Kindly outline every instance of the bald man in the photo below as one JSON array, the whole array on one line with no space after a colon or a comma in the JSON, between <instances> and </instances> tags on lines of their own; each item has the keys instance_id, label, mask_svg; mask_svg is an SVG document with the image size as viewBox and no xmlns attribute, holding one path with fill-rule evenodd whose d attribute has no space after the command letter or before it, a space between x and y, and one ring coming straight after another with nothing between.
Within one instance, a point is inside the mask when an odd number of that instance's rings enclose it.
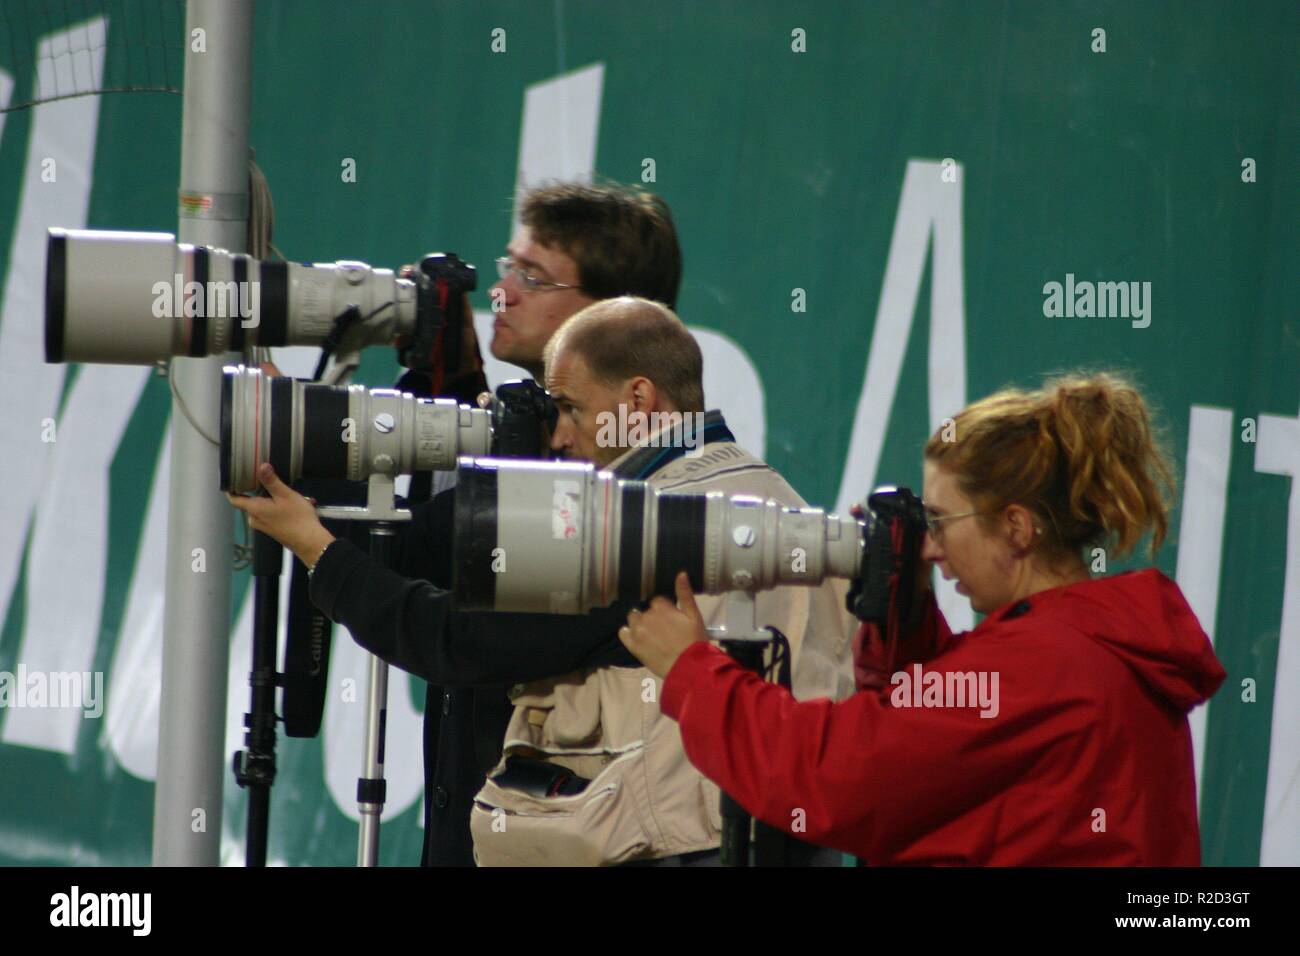
<instances>
[{"instance_id":1,"label":"bald man","mask_svg":"<svg viewBox=\"0 0 1300 956\"><path fill-rule=\"evenodd\" d=\"M503 757L476 798L470 821L479 865L607 865L634 861L684 866L717 864L720 832L718 790L687 761L676 722L663 717L658 708L659 681L637 662L611 661L515 686L510 693L516 708L505 736ZM779 474L738 446L719 411L704 412L701 352L693 336L668 307L644 299L624 297L591 304L567 320L550 340L544 353L546 386L560 411L551 446L570 459L592 461L622 477L643 480L663 492L752 494L798 508L805 503ZM844 608L845 582L831 581L817 587L785 587L757 594L757 624L775 626L790 640L796 696L841 698L852 691L849 620ZM839 864L839 855L795 844L787 862ZM726 598L702 596L697 600L708 624L722 623Z\"/></svg>"}]
</instances>

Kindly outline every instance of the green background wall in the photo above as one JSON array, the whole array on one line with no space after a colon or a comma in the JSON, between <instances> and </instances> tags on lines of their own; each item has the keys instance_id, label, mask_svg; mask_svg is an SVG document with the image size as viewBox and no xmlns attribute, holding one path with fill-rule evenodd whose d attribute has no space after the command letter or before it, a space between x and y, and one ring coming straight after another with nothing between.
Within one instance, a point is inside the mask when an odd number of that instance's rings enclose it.
<instances>
[{"instance_id":1,"label":"green background wall","mask_svg":"<svg viewBox=\"0 0 1300 956\"><path fill-rule=\"evenodd\" d=\"M1258 864L1271 750L1298 730L1271 726L1277 699L1300 689L1276 686L1288 548L1296 565L1297 514L1288 477L1256 471L1256 445L1239 440L1241 419L1300 412L1300 327L1296 315L1296 63L1300 61L1300 8L1293 3L1006 3L379 2L371 4L264 0L256 10L251 144L275 194L276 244L292 260L352 258L392 267L433 248L452 248L487 272L509 236L525 89L575 69L605 65L595 171L621 181L640 180L646 157L677 218L687 263L679 311L690 325L724 333L746 352L764 386L767 457L811 503L836 503L908 160L960 163L966 399L1068 367L1118 367L1133 373L1160 411L1181 474L1192 405L1231 409L1233 427L1217 620L1206 624L1230 676L1209 711L1203 767L1202 840L1207 865ZM0 709L0 863L149 862L153 784L121 766L96 720L83 720L72 755L6 742ZM175 232L181 97L145 92L101 97L86 226ZM93 662L109 674L131 588L161 589L163 582L133 580L142 522L170 407L165 379L148 377L110 467L105 599ZM271 856L290 864L352 864L356 830L322 785L323 741L282 741L272 812ZM927 265L892 407L877 478L920 486L919 451L932 421L926 398L931 267ZM1152 283L1152 325L1138 330L1126 320L1045 318L1043 284L1075 277ZM141 30L167 36L177 83L184 16L172 5L108 3L107 85L139 68ZM17 233L34 110L7 113L0 144L0 281L23 243L43 243L43 235ZM31 42L102 6L35 2L36 26L0 19L0 64L21 100L32 88ZM17 668L28 584L26 564L0 599L0 671ZM384 823L383 863L415 863L420 843L418 801ZM22 444L3 453L20 456L39 446L42 411L19 406L0 411ZM227 783L224 858L242 856L243 793ZM358 379L378 386L396 377L391 352L371 350ZM0 534L27 548L30 515L6 510ZM1276 824L1296 834L1300 809L1292 795ZM1179 546L1177 533L1156 562L1172 578ZM394 681L421 708L419 681ZM248 577L239 574L232 613L243 606ZM506 30L506 52L492 53L492 29ZM342 182L340 163L355 158L356 183ZM792 289L806 290L806 312L791 311ZM806 30L806 53L791 51L793 29ZM1257 182L1242 182L1244 158L1256 160ZM1257 700L1242 701L1242 679L1256 681ZM1096 27L1106 30L1106 52L1091 51ZM39 328L39 312L3 315ZM71 368L60 389L66 399L79 371ZM484 280L474 304L487 309Z\"/></svg>"}]
</instances>

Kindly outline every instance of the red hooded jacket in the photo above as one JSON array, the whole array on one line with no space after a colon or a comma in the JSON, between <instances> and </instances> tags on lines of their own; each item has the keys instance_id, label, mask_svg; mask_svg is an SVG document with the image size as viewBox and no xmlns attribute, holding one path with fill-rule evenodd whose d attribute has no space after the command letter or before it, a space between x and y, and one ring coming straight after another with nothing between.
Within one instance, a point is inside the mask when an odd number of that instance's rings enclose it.
<instances>
[{"instance_id":1,"label":"red hooded jacket","mask_svg":"<svg viewBox=\"0 0 1300 956\"><path fill-rule=\"evenodd\" d=\"M882 647L874 628L862 628L856 643L859 692L845 701L796 701L788 691L745 670L708 642L698 642L680 656L664 683L661 710L679 721L686 752L694 765L758 818L816 844L838 848L877 864L1088 865L1199 866L1200 860L1194 768L1187 712L1213 694L1227 675L1177 585L1154 569L1050 589L996 610L972 631L952 636L930 596L925 621L896 654Z\"/></svg>"}]
</instances>

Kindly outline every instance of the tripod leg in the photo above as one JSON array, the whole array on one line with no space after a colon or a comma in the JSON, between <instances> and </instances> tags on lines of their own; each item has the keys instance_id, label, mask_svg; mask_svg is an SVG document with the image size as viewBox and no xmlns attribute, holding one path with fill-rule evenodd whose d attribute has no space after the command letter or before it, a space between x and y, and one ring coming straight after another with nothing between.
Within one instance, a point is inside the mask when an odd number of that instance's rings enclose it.
<instances>
[{"instance_id":1,"label":"tripod leg","mask_svg":"<svg viewBox=\"0 0 1300 956\"><path fill-rule=\"evenodd\" d=\"M386 783L384 777L384 753L386 726L388 664L372 654L369 658L369 681L362 776L358 781L358 802L360 821L357 865L367 867L378 866L380 822L386 795ZM370 543L371 556L384 567L391 567L395 529L386 522L377 522L371 526Z\"/></svg>"},{"instance_id":2,"label":"tripod leg","mask_svg":"<svg viewBox=\"0 0 1300 956\"><path fill-rule=\"evenodd\" d=\"M380 822L386 794L386 782L384 778L384 748L385 742L388 665L377 657L370 654L366 726L363 760L363 776L359 778L357 795L360 823L357 866L373 867L378 865Z\"/></svg>"},{"instance_id":3,"label":"tripod leg","mask_svg":"<svg viewBox=\"0 0 1300 956\"><path fill-rule=\"evenodd\" d=\"M283 546L259 531L254 541L254 623L253 628L250 709L245 716L245 750L234 754L234 772L239 786L248 788L249 798L246 832L246 867L264 867L266 862L268 837L270 792L276 773L276 715L275 711L276 659L278 640L279 581L282 570Z\"/></svg>"},{"instance_id":4,"label":"tripod leg","mask_svg":"<svg viewBox=\"0 0 1300 956\"><path fill-rule=\"evenodd\" d=\"M749 858L751 816L727 794L722 793L720 803L720 813L722 821L722 828L720 840L720 864L725 867L746 867L750 865Z\"/></svg>"},{"instance_id":5,"label":"tripod leg","mask_svg":"<svg viewBox=\"0 0 1300 956\"><path fill-rule=\"evenodd\" d=\"M750 855L752 818L737 802L724 792L720 799L720 814L722 822L722 830L720 838L720 861L722 866L737 867L751 866ZM763 644L759 642L723 640L722 646L740 664L750 670L761 673ZM752 616L752 597L748 606Z\"/></svg>"}]
</instances>

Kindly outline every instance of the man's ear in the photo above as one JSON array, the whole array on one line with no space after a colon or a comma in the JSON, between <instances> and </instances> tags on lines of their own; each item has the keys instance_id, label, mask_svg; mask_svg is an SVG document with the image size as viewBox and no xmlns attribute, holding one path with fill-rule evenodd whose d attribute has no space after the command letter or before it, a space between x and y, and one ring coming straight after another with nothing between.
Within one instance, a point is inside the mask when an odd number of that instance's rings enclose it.
<instances>
[{"instance_id":1,"label":"man's ear","mask_svg":"<svg viewBox=\"0 0 1300 956\"><path fill-rule=\"evenodd\" d=\"M648 413L656 409L657 391L653 382L644 376L639 376L630 380L627 386L630 392L630 398L629 405L631 410Z\"/></svg>"}]
</instances>

